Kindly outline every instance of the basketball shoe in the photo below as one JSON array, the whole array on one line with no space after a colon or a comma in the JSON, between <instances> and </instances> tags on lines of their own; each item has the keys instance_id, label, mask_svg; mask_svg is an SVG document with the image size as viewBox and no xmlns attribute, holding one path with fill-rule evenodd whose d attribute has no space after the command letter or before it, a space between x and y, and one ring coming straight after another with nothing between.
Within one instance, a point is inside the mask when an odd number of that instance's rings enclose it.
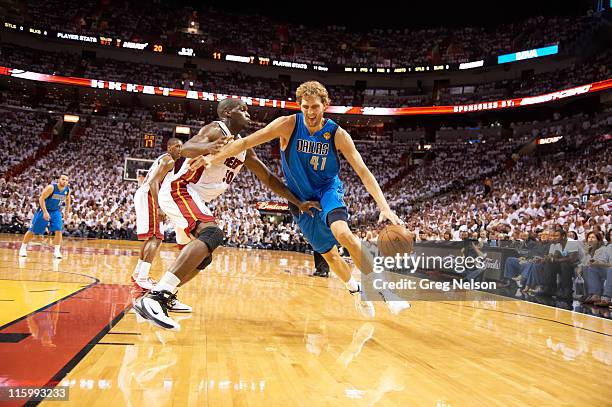
<instances>
[{"instance_id":1,"label":"basketball shoe","mask_svg":"<svg viewBox=\"0 0 612 407\"><path fill-rule=\"evenodd\" d=\"M165 290L160 291L151 291L142 297L136 300L133 307L137 314L149 321L151 323L162 328L178 331L180 330L180 324L168 316L168 304L171 300L176 298L175 294Z\"/></svg>"},{"instance_id":2,"label":"basketball shoe","mask_svg":"<svg viewBox=\"0 0 612 407\"><path fill-rule=\"evenodd\" d=\"M379 295L382 297L388 308L391 313L395 315L399 315L402 311L410 308L411 304L407 301L398 296L398 295L387 289L379 291Z\"/></svg>"},{"instance_id":3,"label":"basketball shoe","mask_svg":"<svg viewBox=\"0 0 612 407\"><path fill-rule=\"evenodd\" d=\"M368 318L374 318L375 314L375 309L373 303L365 298L365 293L363 293L361 289L361 285L359 283L358 289L354 291L349 289L349 293L355 297L355 307L357 311L361 313L363 317Z\"/></svg>"}]
</instances>

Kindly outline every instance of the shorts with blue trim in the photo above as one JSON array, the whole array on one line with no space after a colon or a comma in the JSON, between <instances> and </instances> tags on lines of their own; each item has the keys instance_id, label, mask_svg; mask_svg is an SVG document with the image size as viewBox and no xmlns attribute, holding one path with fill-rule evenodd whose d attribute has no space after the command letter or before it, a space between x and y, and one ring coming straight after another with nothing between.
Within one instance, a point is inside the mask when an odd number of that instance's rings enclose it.
<instances>
[{"instance_id":1,"label":"shorts with blue trim","mask_svg":"<svg viewBox=\"0 0 612 407\"><path fill-rule=\"evenodd\" d=\"M321 194L320 202L321 208L321 212L313 208L310 210L314 216L311 216L307 213L299 213L299 210L292 204L289 205L292 213L294 221L298 224L306 240L310 243L314 250L320 253L325 253L332 249L338 243L331 230L328 220L328 216L332 211L336 212L340 209L347 215L341 218L345 219L349 217L343 200L344 192L343 185L339 182L333 184Z\"/></svg>"}]
</instances>

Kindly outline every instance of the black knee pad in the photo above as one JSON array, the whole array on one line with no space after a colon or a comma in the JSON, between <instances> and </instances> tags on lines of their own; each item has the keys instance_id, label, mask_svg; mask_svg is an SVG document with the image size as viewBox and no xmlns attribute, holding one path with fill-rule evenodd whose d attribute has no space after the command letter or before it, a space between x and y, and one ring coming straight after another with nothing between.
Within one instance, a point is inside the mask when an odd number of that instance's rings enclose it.
<instances>
[{"instance_id":1,"label":"black knee pad","mask_svg":"<svg viewBox=\"0 0 612 407\"><path fill-rule=\"evenodd\" d=\"M197 270L203 270L212 263L212 254L208 256L197 266L196 267Z\"/></svg>"},{"instance_id":2,"label":"black knee pad","mask_svg":"<svg viewBox=\"0 0 612 407\"><path fill-rule=\"evenodd\" d=\"M341 207L331 210L327 215L327 220L326 218L327 226L329 226L336 221L343 221L348 222L349 215L346 207Z\"/></svg>"},{"instance_id":3,"label":"black knee pad","mask_svg":"<svg viewBox=\"0 0 612 407\"><path fill-rule=\"evenodd\" d=\"M209 253L211 256L215 249L223 243L224 238L224 234L222 230L216 226L211 226L203 229L200 233L197 239L201 241L206 244L209 249Z\"/></svg>"}]
</instances>

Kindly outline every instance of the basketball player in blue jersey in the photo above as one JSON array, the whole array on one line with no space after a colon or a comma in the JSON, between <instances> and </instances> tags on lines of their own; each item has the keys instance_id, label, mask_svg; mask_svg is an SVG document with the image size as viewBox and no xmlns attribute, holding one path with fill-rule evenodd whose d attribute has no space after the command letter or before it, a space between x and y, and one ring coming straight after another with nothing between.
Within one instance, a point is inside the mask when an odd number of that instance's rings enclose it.
<instances>
[{"instance_id":1,"label":"basketball player in blue jersey","mask_svg":"<svg viewBox=\"0 0 612 407\"><path fill-rule=\"evenodd\" d=\"M300 200L319 201L322 209L313 216L296 211L294 206L291 211L303 234L316 251L321 253L331 268L347 286L351 294L362 293L361 287L352 276L350 267L339 254L338 243L347 249L356 266L370 279L373 268L371 255L364 249L360 240L349 229L347 208L343 201L344 187L338 176L340 166L339 153L347 159L380 209L380 221L387 219L394 225L401 224L400 218L390 209L378 183L363 161L349 134L332 120L322 117L329 104L328 92L323 85L313 80L299 85L296 94L296 100L300 105L301 113L277 118L264 128L243 139L233 141L213 156L204 157L205 165L213 165L239 153L279 137L282 154L282 166L288 187ZM389 291L381 291L381 295L392 313L396 314L410 307L409 303L401 299ZM356 295L356 306L362 314L374 317L374 306L361 295Z\"/></svg>"},{"instance_id":2,"label":"basketball player in blue jersey","mask_svg":"<svg viewBox=\"0 0 612 407\"><path fill-rule=\"evenodd\" d=\"M27 245L35 235L43 235L48 225L50 233L54 233L54 257L59 259L63 258L60 249L62 239L63 221L60 206L65 202L65 216L68 218L71 211L71 203L70 190L68 184L68 177L65 175L61 175L57 182L47 185L39 198L39 207L32 220L31 226L25 235L19 253L20 257L27 257Z\"/></svg>"}]
</instances>

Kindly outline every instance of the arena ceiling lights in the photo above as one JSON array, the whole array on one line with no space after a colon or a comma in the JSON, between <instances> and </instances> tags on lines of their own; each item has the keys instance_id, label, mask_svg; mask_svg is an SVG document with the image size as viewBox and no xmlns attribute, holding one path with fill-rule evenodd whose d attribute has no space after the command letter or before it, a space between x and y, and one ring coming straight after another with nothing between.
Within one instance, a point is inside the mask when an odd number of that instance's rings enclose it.
<instances>
[{"instance_id":1,"label":"arena ceiling lights","mask_svg":"<svg viewBox=\"0 0 612 407\"><path fill-rule=\"evenodd\" d=\"M65 114L63 118L64 123L65 122L74 123L78 123L80 119L79 116L75 115Z\"/></svg>"},{"instance_id":2,"label":"arena ceiling lights","mask_svg":"<svg viewBox=\"0 0 612 407\"><path fill-rule=\"evenodd\" d=\"M178 134L190 135L191 131L190 127L184 126L176 126L175 129L175 133Z\"/></svg>"},{"instance_id":3,"label":"arena ceiling lights","mask_svg":"<svg viewBox=\"0 0 612 407\"><path fill-rule=\"evenodd\" d=\"M118 91L214 102L229 98L238 98L244 100L247 105L295 110L300 110L296 102L236 95L230 95L200 91L190 91L150 85L144 85L102 80L60 76L38 73L0 66L0 75L35 81ZM334 106L328 106L327 113L359 115L386 116L449 114L467 113L510 108L540 104L605 90L612 88L612 78L602 81L540 95L511 99L469 104L465 105L441 106L406 107L397 108Z\"/></svg>"}]
</instances>

